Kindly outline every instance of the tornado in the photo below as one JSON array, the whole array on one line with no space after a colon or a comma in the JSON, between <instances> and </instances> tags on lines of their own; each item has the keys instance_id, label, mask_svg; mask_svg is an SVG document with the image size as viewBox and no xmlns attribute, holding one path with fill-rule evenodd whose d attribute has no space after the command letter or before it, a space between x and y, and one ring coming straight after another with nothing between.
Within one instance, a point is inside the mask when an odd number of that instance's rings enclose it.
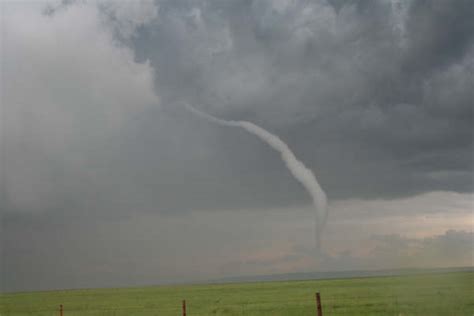
<instances>
[{"instance_id":1,"label":"tornado","mask_svg":"<svg viewBox=\"0 0 474 316\"><path fill-rule=\"evenodd\" d=\"M315 211L315 242L316 252L319 253L321 246L321 234L327 219L327 197L317 180L312 170L308 168L299 160L296 157L286 143L282 141L279 137L256 125L247 121L224 120L200 111L188 104L183 104L187 109L196 115L218 125L230 127L236 127L241 128L254 135L279 153L283 161L293 177L304 187L311 197Z\"/></svg>"}]
</instances>

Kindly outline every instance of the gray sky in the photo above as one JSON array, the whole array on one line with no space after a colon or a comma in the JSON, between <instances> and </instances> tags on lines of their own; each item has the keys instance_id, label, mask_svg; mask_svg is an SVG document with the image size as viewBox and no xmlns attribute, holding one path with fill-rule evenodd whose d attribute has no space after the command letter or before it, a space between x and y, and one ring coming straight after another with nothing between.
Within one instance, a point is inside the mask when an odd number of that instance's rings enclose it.
<instances>
[{"instance_id":1,"label":"gray sky","mask_svg":"<svg viewBox=\"0 0 474 316\"><path fill-rule=\"evenodd\" d=\"M226 1L101 1L2 2L1 36L2 88L1 116L0 181L2 290L17 290L152 284L163 282L203 280L230 276L308 271L472 265L473 191L474 4L471 0L441 1L402 0ZM301 161L313 171L329 197L329 218L323 237L323 255L314 255L313 213L310 196L290 174L277 153L254 136L242 130L218 126L193 115L180 105L185 102L222 119L250 121L281 137Z\"/></svg>"}]
</instances>

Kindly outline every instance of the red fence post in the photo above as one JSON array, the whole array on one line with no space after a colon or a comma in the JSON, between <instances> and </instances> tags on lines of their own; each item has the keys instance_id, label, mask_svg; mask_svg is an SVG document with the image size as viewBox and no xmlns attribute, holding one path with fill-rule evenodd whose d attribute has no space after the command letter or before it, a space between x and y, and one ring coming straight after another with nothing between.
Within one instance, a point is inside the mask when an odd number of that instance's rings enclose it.
<instances>
[{"instance_id":1,"label":"red fence post","mask_svg":"<svg viewBox=\"0 0 474 316\"><path fill-rule=\"evenodd\" d=\"M322 315L322 310L320 294L321 293L317 292L316 295L317 312L317 316L322 316L323 314Z\"/></svg>"},{"instance_id":2,"label":"red fence post","mask_svg":"<svg viewBox=\"0 0 474 316\"><path fill-rule=\"evenodd\" d=\"M59 307L60 316L63 316L63 306L62 303Z\"/></svg>"},{"instance_id":3,"label":"red fence post","mask_svg":"<svg viewBox=\"0 0 474 316\"><path fill-rule=\"evenodd\" d=\"M182 315L185 316L186 316L186 301L184 300L182 300Z\"/></svg>"}]
</instances>

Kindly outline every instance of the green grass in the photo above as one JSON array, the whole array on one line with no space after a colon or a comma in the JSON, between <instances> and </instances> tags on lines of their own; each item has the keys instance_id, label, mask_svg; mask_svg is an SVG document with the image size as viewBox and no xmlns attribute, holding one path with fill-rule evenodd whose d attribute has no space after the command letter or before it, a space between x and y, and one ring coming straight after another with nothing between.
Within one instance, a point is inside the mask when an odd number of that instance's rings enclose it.
<instances>
[{"instance_id":1,"label":"green grass","mask_svg":"<svg viewBox=\"0 0 474 316\"><path fill-rule=\"evenodd\" d=\"M457 272L424 275L326 280L202 285L149 287L143 288L99 289L2 294L0 298L0 315L58 315L58 304L64 304L64 316L83 315L125 316L134 315L181 315L181 299L186 298L189 316L198 315L315 315L315 305L314 292L321 291L324 315L474 315L474 272Z\"/></svg>"}]
</instances>

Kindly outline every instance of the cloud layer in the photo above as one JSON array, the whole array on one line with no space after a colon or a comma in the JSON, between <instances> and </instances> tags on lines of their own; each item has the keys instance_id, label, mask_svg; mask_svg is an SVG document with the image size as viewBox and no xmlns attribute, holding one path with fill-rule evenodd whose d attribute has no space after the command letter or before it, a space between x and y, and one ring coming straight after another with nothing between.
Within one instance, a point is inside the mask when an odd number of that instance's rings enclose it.
<instances>
[{"instance_id":1,"label":"cloud layer","mask_svg":"<svg viewBox=\"0 0 474 316\"><path fill-rule=\"evenodd\" d=\"M294 271L329 268L378 268L394 263L398 266L414 264L459 265L468 263L467 239L472 239L473 145L474 2L469 0L445 1L403 0L301 0L217 1L199 0L105 1L56 1L2 4L1 88L0 207L2 215L2 283L6 289L30 289L41 283L45 288L120 285L193 279L197 273L203 277ZM314 172L327 193L331 212L325 237L325 261L316 260L308 249L313 237L310 197L269 147L243 131L219 127L199 119L182 108L183 101L225 120L247 120L279 136L303 163ZM64 256L60 262L52 261L59 252ZM218 253L222 260L209 262Z\"/></svg>"},{"instance_id":2,"label":"cloud layer","mask_svg":"<svg viewBox=\"0 0 474 316\"><path fill-rule=\"evenodd\" d=\"M139 58L148 58L156 71L156 89L166 104L183 100L225 119L243 119L255 122L277 133L321 175L331 197L391 197L441 189L472 192L472 89L474 58L472 14L474 7L471 1L457 1L449 4L443 1L225 1L217 3L210 1L160 1L159 19L136 35L134 48ZM248 163L232 152L229 164L237 169ZM247 146L247 151L268 158L261 150L252 147L240 138L241 147ZM265 176L276 171L260 165L253 170ZM226 135L219 142L238 142ZM258 184L248 178L248 182L256 191ZM215 144L222 150L228 150L225 144ZM295 194L296 188L289 190Z\"/></svg>"},{"instance_id":3,"label":"cloud layer","mask_svg":"<svg viewBox=\"0 0 474 316\"><path fill-rule=\"evenodd\" d=\"M168 212L235 207L281 206L310 203L310 199L271 151L250 136L238 131L226 131L196 119L178 105L184 101L225 119L244 119L260 125L282 138L302 161L317 174L330 199L349 198L392 198L439 190L473 192L472 90L474 54L471 13L474 5L469 1L457 1L448 5L442 1L344 1L225 1L221 2L189 1L68 3L52 5L9 5L4 49L7 128L9 182L12 200L29 199L29 207L39 199L51 200L44 191L54 192L56 199L78 204L88 189L101 193L87 198L92 209L139 209ZM86 189L76 187L75 174L61 175L64 171L77 169L86 184ZM105 206L103 201L116 201Z\"/></svg>"}]
</instances>

